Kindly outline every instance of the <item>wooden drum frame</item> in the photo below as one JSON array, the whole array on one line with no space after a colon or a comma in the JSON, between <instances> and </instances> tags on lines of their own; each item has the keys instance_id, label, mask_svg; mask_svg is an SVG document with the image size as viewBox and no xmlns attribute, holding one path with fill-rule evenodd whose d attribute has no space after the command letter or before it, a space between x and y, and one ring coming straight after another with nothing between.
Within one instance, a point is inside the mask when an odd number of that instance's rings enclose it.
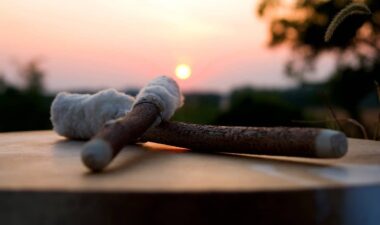
<instances>
[{"instance_id":1,"label":"wooden drum frame","mask_svg":"<svg viewBox=\"0 0 380 225\"><path fill-rule=\"evenodd\" d=\"M315 159L229 154L208 154L196 153L174 147L151 143L126 147L115 160L103 173L95 174L89 172L81 163L80 152L83 142L65 140L51 131L4 133L0 134L0 224L8 225L17 224L146 224L294 224L380 224L380 142L349 139L349 153L341 159Z\"/></svg>"}]
</instances>

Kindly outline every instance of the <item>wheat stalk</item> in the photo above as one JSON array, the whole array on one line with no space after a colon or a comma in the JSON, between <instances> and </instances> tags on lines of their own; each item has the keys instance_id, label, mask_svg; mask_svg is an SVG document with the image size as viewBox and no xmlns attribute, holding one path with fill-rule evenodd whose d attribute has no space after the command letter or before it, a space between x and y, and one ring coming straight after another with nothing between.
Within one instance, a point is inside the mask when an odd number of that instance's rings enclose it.
<instances>
[{"instance_id":1,"label":"wheat stalk","mask_svg":"<svg viewBox=\"0 0 380 225\"><path fill-rule=\"evenodd\" d=\"M346 18L353 15L370 15L371 13L370 8L369 10L368 6L363 3L352 3L348 5L337 14L331 22L328 27L324 38L325 42L329 42L331 39L334 33L341 23L345 21Z\"/></svg>"}]
</instances>

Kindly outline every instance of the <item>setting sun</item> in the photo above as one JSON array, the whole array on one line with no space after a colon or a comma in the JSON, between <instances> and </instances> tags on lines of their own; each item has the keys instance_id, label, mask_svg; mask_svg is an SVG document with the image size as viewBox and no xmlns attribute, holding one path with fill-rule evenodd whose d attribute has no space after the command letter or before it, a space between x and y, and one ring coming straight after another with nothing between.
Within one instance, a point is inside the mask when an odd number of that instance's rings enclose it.
<instances>
[{"instance_id":1,"label":"setting sun","mask_svg":"<svg viewBox=\"0 0 380 225\"><path fill-rule=\"evenodd\" d=\"M188 65L184 64L180 64L179 66L178 64L175 70L175 74L177 78L184 80L188 79L191 75L191 69Z\"/></svg>"}]
</instances>

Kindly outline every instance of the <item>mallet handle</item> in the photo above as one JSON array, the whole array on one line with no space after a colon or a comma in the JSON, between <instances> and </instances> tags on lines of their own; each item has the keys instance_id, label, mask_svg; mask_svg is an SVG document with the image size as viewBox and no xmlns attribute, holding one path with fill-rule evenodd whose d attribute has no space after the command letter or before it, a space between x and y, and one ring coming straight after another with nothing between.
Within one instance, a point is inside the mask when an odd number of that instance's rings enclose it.
<instances>
[{"instance_id":1,"label":"mallet handle","mask_svg":"<svg viewBox=\"0 0 380 225\"><path fill-rule=\"evenodd\" d=\"M148 130L140 140L149 141L183 147L200 151L213 152L223 152L253 154L306 157L319 158L336 158L341 157L347 152L347 141L346 137L343 133L333 130L310 128L298 128L276 127L271 128L259 127L243 127L217 126L190 124L178 122L163 122L161 125Z\"/></svg>"},{"instance_id":2,"label":"mallet handle","mask_svg":"<svg viewBox=\"0 0 380 225\"><path fill-rule=\"evenodd\" d=\"M84 146L82 153L82 161L87 167L93 171L99 171L106 167L125 145L133 143L155 122L159 115L159 109L153 104L144 102L134 106L132 110L124 117L112 123L106 124L100 132Z\"/></svg>"}]
</instances>

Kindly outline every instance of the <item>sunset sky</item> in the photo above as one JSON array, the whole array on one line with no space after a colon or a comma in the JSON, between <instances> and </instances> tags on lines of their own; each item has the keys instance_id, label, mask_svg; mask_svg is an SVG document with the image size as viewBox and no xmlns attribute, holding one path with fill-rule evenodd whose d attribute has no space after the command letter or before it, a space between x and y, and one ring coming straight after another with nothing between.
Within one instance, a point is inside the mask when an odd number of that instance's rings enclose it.
<instances>
[{"instance_id":1,"label":"sunset sky","mask_svg":"<svg viewBox=\"0 0 380 225\"><path fill-rule=\"evenodd\" d=\"M258 0L176 0L114 0L110 1L100 0L68 0L64 1L52 0L0 0L0 70L5 72L7 81L17 83L19 79L15 74L15 62L22 63L34 58L41 58L41 65L47 74L45 81L49 91L68 90L82 88L104 88L111 87L120 88L141 86L154 77L162 74L173 76L177 65L186 64L191 68L192 76L185 80L178 80L183 89L189 91L227 91L239 86L250 85L265 87L284 87L293 84L283 73L283 65L290 53L285 49L267 49L268 21L257 18L255 12ZM327 69L331 63L322 61ZM317 75L317 79L322 79L324 75Z\"/></svg>"}]
</instances>

